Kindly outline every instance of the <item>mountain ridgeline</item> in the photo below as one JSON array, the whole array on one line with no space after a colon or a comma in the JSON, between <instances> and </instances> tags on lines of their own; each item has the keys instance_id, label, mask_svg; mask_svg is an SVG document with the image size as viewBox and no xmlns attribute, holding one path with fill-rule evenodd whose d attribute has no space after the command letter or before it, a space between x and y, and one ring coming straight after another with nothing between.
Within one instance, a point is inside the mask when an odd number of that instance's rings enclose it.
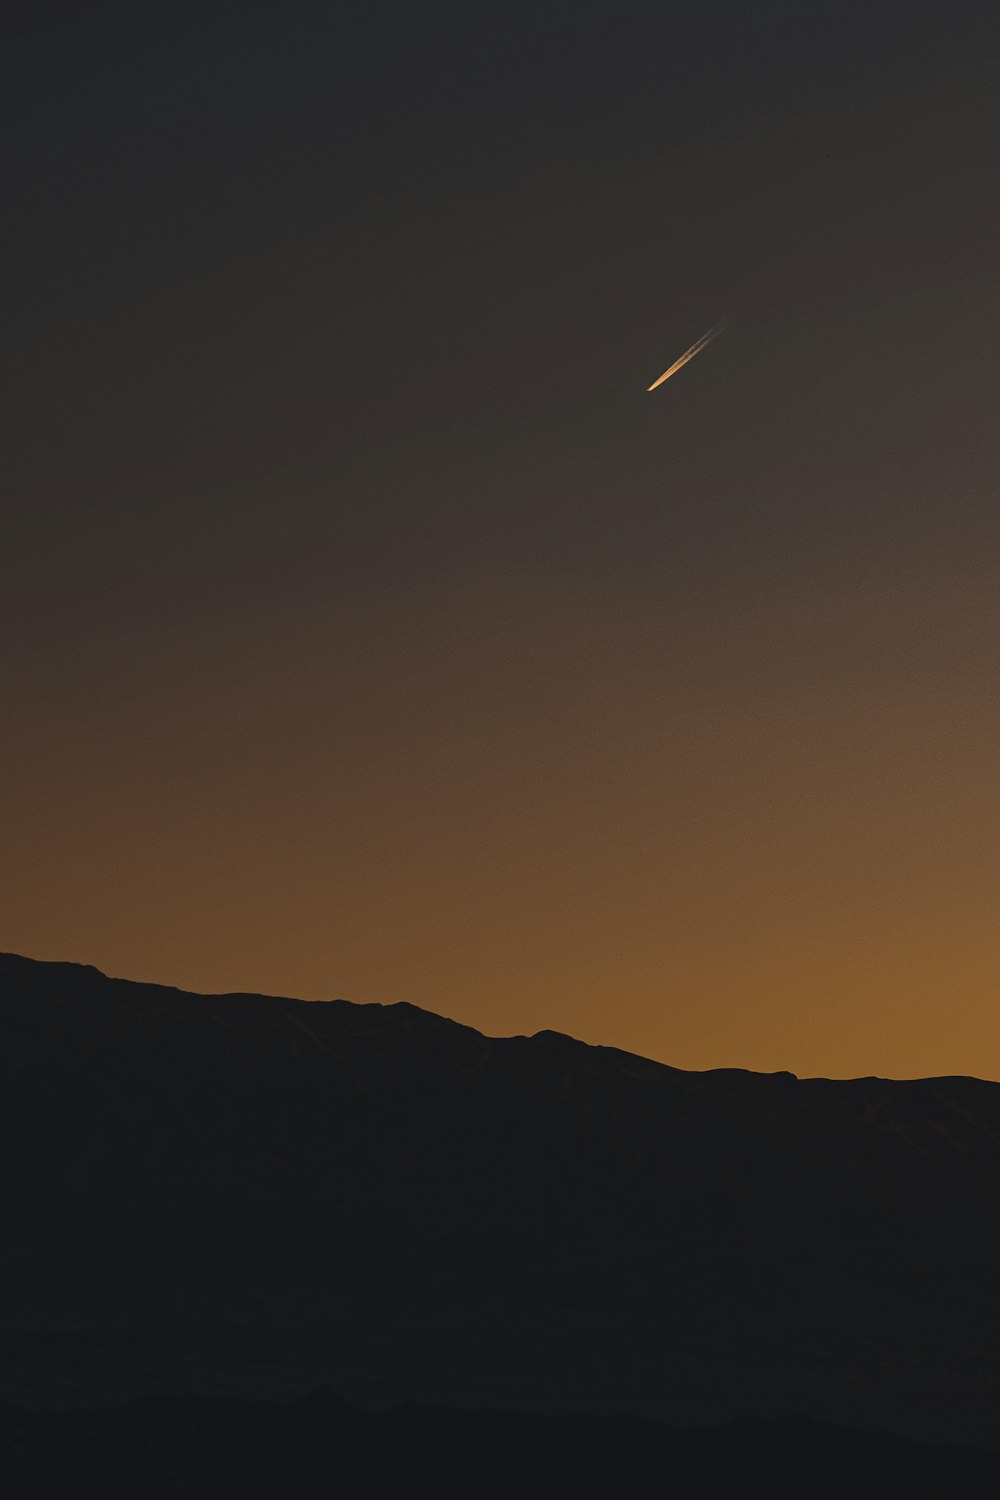
<instances>
[{"instance_id":1,"label":"mountain ridgeline","mask_svg":"<svg viewBox=\"0 0 1000 1500\"><path fill-rule=\"evenodd\" d=\"M816 1423L928 1442L1000 1448L1000 1085L967 1078L832 1081L726 1070L691 1073L550 1032L498 1040L407 1004L383 1006L240 995L204 996L107 978L94 968L0 956L4 1202L0 1326L5 1353L0 1401L57 1410L172 1397L301 1401L321 1391L369 1410L416 1402L456 1413L461 1409L666 1424L672 1429L757 1420Z\"/></svg>"}]
</instances>

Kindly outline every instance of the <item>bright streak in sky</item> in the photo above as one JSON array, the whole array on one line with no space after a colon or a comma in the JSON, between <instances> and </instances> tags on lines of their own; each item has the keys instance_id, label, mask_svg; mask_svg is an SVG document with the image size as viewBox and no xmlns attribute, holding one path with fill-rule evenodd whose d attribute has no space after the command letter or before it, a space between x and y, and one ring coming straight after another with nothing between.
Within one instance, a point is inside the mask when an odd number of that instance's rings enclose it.
<instances>
[{"instance_id":1,"label":"bright streak in sky","mask_svg":"<svg viewBox=\"0 0 1000 1500\"><path fill-rule=\"evenodd\" d=\"M711 329L697 341L684 353L647 389L651 392L661 385L693 358L724 330L726 323L720 322Z\"/></svg>"}]
</instances>

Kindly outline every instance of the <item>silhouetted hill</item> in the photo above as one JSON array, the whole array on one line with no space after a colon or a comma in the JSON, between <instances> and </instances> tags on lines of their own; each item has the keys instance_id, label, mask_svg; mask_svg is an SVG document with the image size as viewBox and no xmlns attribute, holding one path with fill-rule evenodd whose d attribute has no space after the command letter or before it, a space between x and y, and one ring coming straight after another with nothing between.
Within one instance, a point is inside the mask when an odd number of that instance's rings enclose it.
<instances>
[{"instance_id":1,"label":"silhouetted hill","mask_svg":"<svg viewBox=\"0 0 1000 1500\"><path fill-rule=\"evenodd\" d=\"M95 969L0 955L4 1201L0 1325L4 1353L0 1401L61 1409L36 1420L73 1423L69 1409L142 1397L155 1430L164 1400L288 1401L287 1421L319 1387L367 1407L414 1401L458 1409L656 1419L676 1427L762 1418L839 1424L938 1442L1000 1446L1000 1086L969 1078L832 1082L727 1070L692 1074L554 1033L497 1040L414 1007L315 1003L242 995L207 997L106 978Z\"/></svg>"}]
</instances>

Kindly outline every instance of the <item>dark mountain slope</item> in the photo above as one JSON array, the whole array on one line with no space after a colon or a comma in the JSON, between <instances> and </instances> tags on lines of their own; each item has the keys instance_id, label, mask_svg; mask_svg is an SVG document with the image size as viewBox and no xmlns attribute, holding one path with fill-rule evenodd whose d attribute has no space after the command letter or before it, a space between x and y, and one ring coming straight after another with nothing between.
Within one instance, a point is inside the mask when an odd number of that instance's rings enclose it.
<instances>
[{"instance_id":1,"label":"dark mountain slope","mask_svg":"<svg viewBox=\"0 0 1000 1500\"><path fill-rule=\"evenodd\" d=\"M382 1007L243 996L203 997L106 978L94 969L0 956L4 1207L0 1317L6 1355L1 1399L60 1405L178 1391L283 1397L326 1385L353 1398L652 1416L676 1424L795 1414L931 1439L1000 1445L1000 1086L968 1078L834 1082L730 1071L691 1074L554 1034L496 1040L408 1005Z\"/></svg>"}]
</instances>

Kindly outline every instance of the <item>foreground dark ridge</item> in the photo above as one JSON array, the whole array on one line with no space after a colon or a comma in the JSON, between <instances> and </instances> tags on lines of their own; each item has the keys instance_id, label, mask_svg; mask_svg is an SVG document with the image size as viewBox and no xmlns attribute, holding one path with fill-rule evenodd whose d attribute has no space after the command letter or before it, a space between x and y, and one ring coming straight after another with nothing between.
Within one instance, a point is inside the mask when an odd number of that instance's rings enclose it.
<instances>
[{"instance_id":1,"label":"foreground dark ridge","mask_svg":"<svg viewBox=\"0 0 1000 1500\"><path fill-rule=\"evenodd\" d=\"M243 996L206 997L108 979L94 969L0 955L5 1210L0 1315L4 1354L2 1401L60 1408L177 1393L288 1398L325 1386L353 1401L652 1417L675 1426L795 1416L940 1442L1000 1445L1000 1086L969 1078L831 1081L731 1071L688 1073L554 1033L496 1040L408 1005L382 1007Z\"/></svg>"},{"instance_id":2,"label":"foreground dark ridge","mask_svg":"<svg viewBox=\"0 0 1000 1500\"><path fill-rule=\"evenodd\" d=\"M0 1457L7 1494L110 1497L207 1496L271 1497L408 1496L419 1486L435 1496L601 1496L729 1496L751 1492L803 1500L802 1496L993 1495L1000 1480L1000 1455L983 1449L920 1445L900 1437L811 1423L805 1419L751 1420L679 1431L634 1417L547 1416L497 1411L459 1411L406 1403L384 1410L364 1410L321 1391L283 1403L196 1397L147 1398L93 1411L43 1412L0 1406Z\"/></svg>"}]
</instances>

